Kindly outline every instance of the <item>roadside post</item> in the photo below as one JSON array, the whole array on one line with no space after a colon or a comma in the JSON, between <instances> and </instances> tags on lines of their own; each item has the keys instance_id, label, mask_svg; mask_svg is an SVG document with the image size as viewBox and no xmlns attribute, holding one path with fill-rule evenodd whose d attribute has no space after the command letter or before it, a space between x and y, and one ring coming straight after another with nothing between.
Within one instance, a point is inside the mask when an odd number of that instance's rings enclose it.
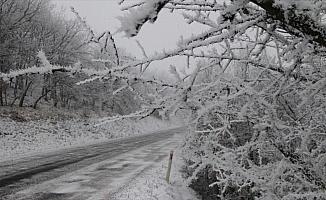
<instances>
[{"instance_id":1,"label":"roadside post","mask_svg":"<svg viewBox=\"0 0 326 200\"><path fill-rule=\"evenodd\" d=\"M173 155L174 154L173 149L170 153L169 158L168 167L166 176L166 180L169 184L170 182L170 178L171 170Z\"/></svg>"}]
</instances>

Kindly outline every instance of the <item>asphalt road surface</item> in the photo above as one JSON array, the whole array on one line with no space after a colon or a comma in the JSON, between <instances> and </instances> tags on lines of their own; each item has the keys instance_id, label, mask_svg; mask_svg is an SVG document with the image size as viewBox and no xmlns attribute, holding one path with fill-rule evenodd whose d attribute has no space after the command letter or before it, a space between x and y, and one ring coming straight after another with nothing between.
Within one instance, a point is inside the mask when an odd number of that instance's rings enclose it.
<instances>
[{"instance_id":1,"label":"asphalt road surface","mask_svg":"<svg viewBox=\"0 0 326 200\"><path fill-rule=\"evenodd\" d=\"M83 199L90 199L95 193L99 193L101 187L109 182L113 182L118 180L126 180L150 165L144 165L144 163L156 162L163 159L168 153L166 149L162 150L174 142L173 136L184 133L184 128L176 128L145 135L132 137L124 139L119 139L92 145L61 150L46 154L33 156L11 161L0 162L0 200L15 200L17 199L32 200ZM62 192L58 192L60 189L60 185L68 191ZM68 181L60 177L71 177ZM125 154L125 158L118 157ZM94 197L97 199L106 198ZM56 192L53 191L56 186Z\"/></svg>"}]
</instances>

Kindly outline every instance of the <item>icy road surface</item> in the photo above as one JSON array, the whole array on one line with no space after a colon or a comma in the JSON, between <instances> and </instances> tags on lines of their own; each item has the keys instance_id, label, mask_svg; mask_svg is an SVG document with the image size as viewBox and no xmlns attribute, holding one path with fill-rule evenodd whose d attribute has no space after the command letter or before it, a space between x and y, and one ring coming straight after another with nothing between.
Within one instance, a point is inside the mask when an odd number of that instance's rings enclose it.
<instances>
[{"instance_id":1,"label":"icy road surface","mask_svg":"<svg viewBox=\"0 0 326 200\"><path fill-rule=\"evenodd\" d=\"M178 128L158 132L151 134L128 138L124 139L120 139L82 147L68 149L42 155L24 158L19 160L0 163L0 200L57 200L62 199L81 200L85 199L90 200L107 200L122 188L130 181L145 170L150 168L154 163L166 158L171 150L173 150L178 144L186 128Z\"/></svg>"}]
</instances>

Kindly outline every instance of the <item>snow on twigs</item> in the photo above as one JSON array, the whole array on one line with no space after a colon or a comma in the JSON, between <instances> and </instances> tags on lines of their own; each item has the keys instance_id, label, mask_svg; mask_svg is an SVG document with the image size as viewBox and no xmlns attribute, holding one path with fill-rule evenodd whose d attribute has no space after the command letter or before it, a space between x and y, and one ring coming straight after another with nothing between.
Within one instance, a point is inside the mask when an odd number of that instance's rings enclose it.
<instances>
[{"instance_id":1,"label":"snow on twigs","mask_svg":"<svg viewBox=\"0 0 326 200\"><path fill-rule=\"evenodd\" d=\"M181 38L176 49L159 53L152 56L144 56L144 60L122 66L123 69L176 56L182 56L193 61L191 69L184 74L179 73L182 69L177 69L172 65L169 72L176 78L175 87L161 89L165 94L154 100L152 107L159 106L163 116L183 110L187 113L192 130L185 142L183 156L188 162L186 175L189 175L189 183L200 192L222 198L228 199L241 197L247 199L326 199L325 194L321 195L326 187L325 176L325 120L325 50L325 1L317 0L298 1L294 0L204 1L190 1L176 0L167 3L165 7L172 12L181 11L186 23L203 25L203 32L188 38ZM137 34L142 25L151 17L151 12L145 10L148 0L125 8L130 11L122 20L122 29L128 37ZM209 185L205 188L202 183Z\"/></svg>"},{"instance_id":2,"label":"snow on twigs","mask_svg":"<svg viewBox=\"0 0 326 200\"><path fill-rule=\"evenodd\" d=\"M40 61L42 66L34 66L24 69L17 70L15 71L11 71L8 73L0 73L0 79L1 77L4 81L8 81L12 78L23 75L30 74L49 74L53 73L57 71L65 72L69 72L71 73L76 72L80 70L80 65L78 62L76 65L67 67L55 65L50 64L50 63L46 57L44 52L43 51L39 51L37 55Z\"/></svg>"},{"instance_id":3,"label":"snow on twigs","mask_svg":"<svg viewBox=\"0 0 326 200\"><path fill-rule=\"evenodd\" d=\"M125 32L126 36L131 37L137 35L137 34L143 25L145 23L148 21L152 22L152 23L156 21L157 17L158 14L165 4L166 4L171 0L148 0L141 5L139 7L134 9L134 8L130 9L128 13L123 16L118 18L121 22L121 27L118 31Z\"/></svg>"}]
</instances>

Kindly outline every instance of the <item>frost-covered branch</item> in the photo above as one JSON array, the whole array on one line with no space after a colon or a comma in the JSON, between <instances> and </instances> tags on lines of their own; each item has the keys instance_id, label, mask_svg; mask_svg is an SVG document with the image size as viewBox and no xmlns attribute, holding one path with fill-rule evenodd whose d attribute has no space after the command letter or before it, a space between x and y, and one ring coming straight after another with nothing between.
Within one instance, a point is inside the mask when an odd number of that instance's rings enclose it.
<instances>
[{"instance_id":1,"label":"frost-covered branch","mask_svg":"<svg viewBox=\"0 0 326 200\"><path fill-rule=\"evenodd\" d=\"M40 67L34 66L24 69L19 70L11 71L8 73L0 73L0 79L1 77L4 81L8 81L11 79L22 75L37 74L46 74L58 72L67 72L74 73L80 70L81 69L79 64L74 65L76 66L70 67L66 67L54 65L50 64L50 63L47 59L43 51L41 51L38 53L38 57L42 64Z\"/></svg>"},{"instance_id":2,"label":"frost-covered branch","mask_svg":"<svg viewBox=\"0 0 326 200\"><path fill-rule=\"evenodd\" d=\"M309 40L313 41L326 48L326 26L320 23L313 18L321 5L326 3L321 1L319 2L315 2L311 0L305 1L286 1L264 0L250 0L259 6L264 9L271 18L279 21L282 27L290 33L299 36L303 36Z\"/></svg>"},{"instance_id":3,"label":"frost-covered branch","mask_svg":"<svg viewBox=\"0 0 326 200\"><path fill-rule=\"evenodd\" d=\"M120 31L126 32L126 36L131 37L137 35L137 34L143 25L148 21L152 22L152 23L156 21L158 13L162 10L161 9L170 1L168 0L148 0L142 4L138 6L138 7L134 9L134 8L129 9L129 13L124 16L119 18L121 22L121 26Z\"/></svg>"},{"instance_id":4,"label":"frost-covered branch","mask_svg":"<svg viewBox=\"0 0 326 200\"><path fill-rule=\"evenodd\" d=\"M165 96L159 96L151 103L151 108L159 108L161 113L171 115L185 109L189 115L189 122L193 123L193 132L189 135L184 147L184 156L189 162L190 179L194 183L204 173L212 173L210 185L216 190L214 194L227 199L229 195L245 195L244 198L271 199L284 199L298 195L297 200L309 193L318 199L320 192L324 190L325 184L322 173L316 169L318 159L326 153L322 151L326 138L316 137L325 130L325 113L319 111L324 110L326 93L324 80L326 74L324 54L325 42L325 34L324 25L321 21L322 12L320 7L325 7L323 1L236 0L232 1L171 0L164 5L166 9L183 11L182 15L187 23L198 23L208 28L201 33L179 41L176 49L162 52L154 55L145 55L143 59L114 69L115 73L175 56L191 58L193 69L184 70L171 65L169 71L176 79L176 83L165 87ZM124 27L120 29L130 36L137 34L142 26L151 16L140 15L137 11L142 11L147 1L130 7L129 16L124 18ZM159 12L154 12L156 18ZM149 14L148 10L142 14Z\"/></svg>"}]
</instances>

